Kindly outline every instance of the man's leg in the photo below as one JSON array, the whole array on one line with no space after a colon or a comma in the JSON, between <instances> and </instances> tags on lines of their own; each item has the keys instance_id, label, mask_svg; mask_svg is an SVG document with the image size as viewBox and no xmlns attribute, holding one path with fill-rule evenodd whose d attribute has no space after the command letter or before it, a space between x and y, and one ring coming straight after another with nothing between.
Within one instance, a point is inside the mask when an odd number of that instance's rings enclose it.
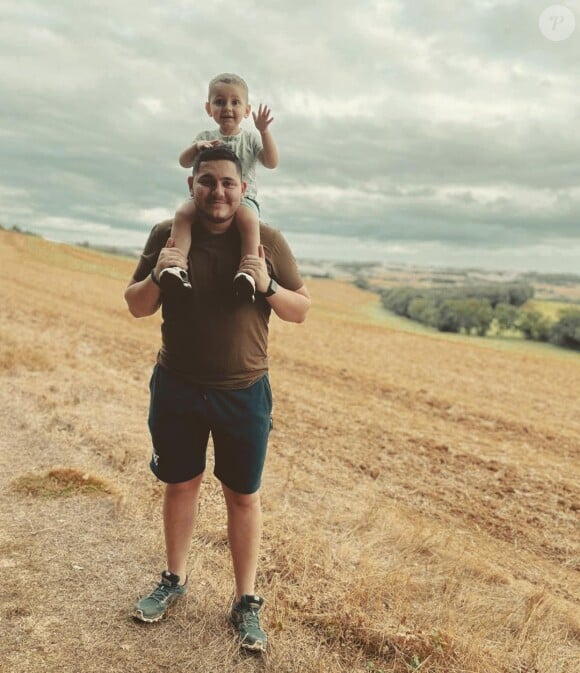
<instances>
[{"instance_id":1,"label":"man's leg","mask_svg":"<svg viewBox=\"0 0 580 673\"><path fill-rule=\"evenodd\" d=\"M261 505L259 491L249 494L240 494L222 484L228 512L228 536L232 557L236 587L235 592L235 599L231 609L229 618L232 624L237 628L240 645L244 648L253 651L265 651L267 646L267 636L261 627L259 614L264 602L262 598L254 594L254 590L261 533Z\"/></svg>"},{"instance_id":2,"label":"man's leg","mask_svg":"<svg viewBox=\"0 0 580 673\"><path fill-rule=\"evenodd\" d=\"M179 583L184 585L187 574L187 561L198 508L198 502L203 473L190 481L166 485L163 507L163 517L168 570L180 578Z\"/></svg>"},{"instance_id":3,"label":"man's leg","mask_svg":"<svg viewBox=\"0 0 580 673\"><path fill-rule=\"evenodd\" d=\"M197 510L197 506L203 474L197 477L186 482L166 485L163 508L163 514L167 561L167 570L163 571L160 582L152 592L138 601L133 612L134 617L145 622L156 622L163 618L171 604L187 593L187 561Z\"/></svg>"},{"instance_id":4,"label":"man's leg","mask_svg":"<svg viewBox=\"0 0 580 673\"><path fill-rule=\"evenodd\" d=\"M228 537L233 563L236 588L236 603L242 595L254 593L255 581L261 535L261 525L262 517L259 491L251 494L239 494L222 484L227 507L228 521Z\"/></svg>"}]
</instances>

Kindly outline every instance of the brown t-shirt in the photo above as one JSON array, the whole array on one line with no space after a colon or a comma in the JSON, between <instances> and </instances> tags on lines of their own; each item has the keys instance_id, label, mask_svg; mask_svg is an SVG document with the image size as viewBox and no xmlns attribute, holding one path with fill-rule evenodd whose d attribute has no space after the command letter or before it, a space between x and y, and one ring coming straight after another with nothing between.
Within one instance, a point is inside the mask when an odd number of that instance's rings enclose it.
<instances>
[{"instance_id":1,"label":"brown t-shirt","mask_svg":"<svg viewBox=\"0 0 580 673\"><path fill-rule=\"evenodd\" d=\"M240 236L233 224L224 234L210 234L201 227L192 227L192 242L189 255L189 273L193 289L184 297L184 293L163 297L162 310L162 346L158 356L159 364L195 384L214 388L227 389L243 388L252 384L268 370L267 344L270 308L263 296L257 295L255 303L236 304L233 293L232 282L240 261ZM269 273L281 286L290 290L298 290L303 284L295 260L285 239L279 231L261 223L260 234ZM156 264L160 251L165 246L172 225L170 220L158 224L152 229L134 274L134 280L140 281L146 278Z\"/></svg>"}]
</instances>

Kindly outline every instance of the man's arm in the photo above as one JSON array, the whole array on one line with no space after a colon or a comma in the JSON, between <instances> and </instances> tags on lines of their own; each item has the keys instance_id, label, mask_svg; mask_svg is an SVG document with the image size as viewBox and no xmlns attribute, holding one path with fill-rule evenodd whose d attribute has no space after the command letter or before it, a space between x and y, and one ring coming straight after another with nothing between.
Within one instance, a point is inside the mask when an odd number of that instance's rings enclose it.
<instances>
[{"instance_id":1,"label":"man's arm","mask_svg":"<svg viewBox=\"0 0 580 673\"><path fill-rule=\"evenodd\" d=\"M311 304L310 295L305 285L296 290L290 290L278 285L276 293L265 299L280 319L290 322L303 323ZM247 255L241 260L239 270L249 274L254 278L257 291L263 294L267 291L271 278L268 273L263 246L259 245L259 256Z\"/></svg>"},{"instance_id":2,"label":"man's arm","mask_svg":"<svg viewBox=\"0 0 580 673\"><path fill-rule=\"evenodd\" d=\"M301 323L305 321L307 313L310 307L311 303L310 295L305 285L294 291L279 286L275 294L265 299L279 318L285 321L297 323Z\"/></svg>"},{"instance_id":3,"label":"man's arm","mask_svg":"<svg viewBox=\"0 0 580 673\"><path fill-rule=\"evenodd\" d=\"M124 297L130 312L133 316L138 318L145 317L152 315L156 312L161 304L161 292L160 288L151 277L149 274L145 279L138 281L133 277L130 281L124 293ZM156 265L153 270L156 280L158 281L161 271L166 268L176 266L187 270L187 258L178 248L174 247L172 239L169 239L166 247L161 250Z\"/></svg>"}]
</instances>

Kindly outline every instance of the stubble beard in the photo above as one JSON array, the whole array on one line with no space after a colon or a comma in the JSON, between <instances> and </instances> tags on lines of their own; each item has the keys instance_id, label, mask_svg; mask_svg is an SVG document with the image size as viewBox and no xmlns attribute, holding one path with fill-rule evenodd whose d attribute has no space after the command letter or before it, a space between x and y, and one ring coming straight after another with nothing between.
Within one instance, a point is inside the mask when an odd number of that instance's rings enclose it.
<instances>
[{"instance_id":1,"label":"stubble beard","mask_svg":"<svg viewBox=\"0 0 580 673\"><path fill-rule=\"evenodd\" d=\"M202 225L209 225L210 230L212 225L219 225L229 223L233 221L237 208L233 209L234 210L227 215L215 215L202 206L194 196L194 200L196 207L196 211L199 218L199 223Z\"/></svg>"}]
</instances>

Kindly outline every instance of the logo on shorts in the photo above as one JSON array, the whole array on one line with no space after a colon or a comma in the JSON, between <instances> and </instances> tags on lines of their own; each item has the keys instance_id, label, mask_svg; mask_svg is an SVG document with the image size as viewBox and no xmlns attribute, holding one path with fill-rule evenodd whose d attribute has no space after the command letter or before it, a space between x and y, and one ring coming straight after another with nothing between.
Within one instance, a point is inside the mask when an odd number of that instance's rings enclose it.
<instances>
[{"instance_id":1,"label":"logo on shorts","mask_svg":"<svg viewBox=\"0 0 580 673\"><path fill-rule=\"evenodd\" d=\"M152 461L156 467L158 467L159 459L159 454L155 451L157 450L153 449L152 457Z\"/></svg>"}]
</instances>

